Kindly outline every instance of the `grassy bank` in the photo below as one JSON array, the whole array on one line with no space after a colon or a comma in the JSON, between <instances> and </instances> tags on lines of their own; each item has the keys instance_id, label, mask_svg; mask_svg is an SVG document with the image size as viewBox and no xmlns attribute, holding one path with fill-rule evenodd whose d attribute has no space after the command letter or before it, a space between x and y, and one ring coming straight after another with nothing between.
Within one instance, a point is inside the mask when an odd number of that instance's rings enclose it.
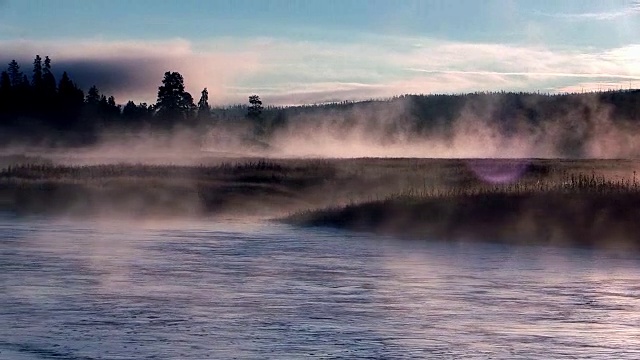
<instances>
[{"instance_id":1,"label":"grassy bank","mask_svg":"<svg viewBox=\"0 0 640 360\"><path fill-rule=\"evenodd\" d=\"M319 186L327 169L311 166L303 169L293 166L285 167L275 163L257 160L239 163L223 163L213 166L191 166L124 164L77 166L49 164L12 164L0 171L0 209L21 214L107 215L116 216L189 216L223 214L267 215L276 209L280 211L289 210L305 200L300 194L314 193L313 189Z\"/></svg>"},{"instance_id":2,"label":"grassy bank","mask_svg":"<svg viewBox=\"0 0 640 360\"><path fill-rule=\"evenodd\" d=\"M412 237L473 241L528 242L593 246L636 247L640 242L640 185L635 175L640 163L629 160L597 160L385 159L202 159L202 165L181 165L117 164L86 165L36 158L3 158L0 170L0 210L21 214L41 214L75 216L103 216L133 218L156 217L233 216L258 216L264 218L284 218L289 223L306 226L328 226L361 231L369 231Z\"/></svg>"},{"instance_id":3,"label":"grassy bank","mask_svg":"<svg viewBox=\"0 0 640 360\"><path fill-rule=\"evenodd\" d=\"M561 177L545 177L534 182L523 180L505 185L490 185L454 187L444 190L433 190L400 194L382 200L354 203L343 206L300 212L285 218L288 223L306 226L321 226L396 235L409 237L464 241L487 241L511 243L541 243L545 244L612 248L617 249L640 249L640 187L636 179L609 179L605 176L566 173Z\"/></svg>"}]
</instances>

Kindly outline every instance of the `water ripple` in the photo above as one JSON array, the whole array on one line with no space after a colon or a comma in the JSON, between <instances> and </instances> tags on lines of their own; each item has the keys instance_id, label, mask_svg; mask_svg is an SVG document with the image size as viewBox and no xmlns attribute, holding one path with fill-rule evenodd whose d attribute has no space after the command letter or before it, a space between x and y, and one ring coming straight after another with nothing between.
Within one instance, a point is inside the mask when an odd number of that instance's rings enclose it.
<instances>
[{"instance_id":1,"label":"water ripple","mask_svg":"<svg viewBox=\"0 0 640 360\"><path fill-rule=\"evenodd\" d=\"M414 243L327 230L303 230L275 224L223 223L198 223L127 227L99 223L6 218L0 220L0 359L266 359L330 358L335 359L425 358L514 359L545 358L602 358L635 359L640 358L640 288L636 282L640 273L639 258L606 256L593 251L478 244Z\"/></svg>"}]
</instances>

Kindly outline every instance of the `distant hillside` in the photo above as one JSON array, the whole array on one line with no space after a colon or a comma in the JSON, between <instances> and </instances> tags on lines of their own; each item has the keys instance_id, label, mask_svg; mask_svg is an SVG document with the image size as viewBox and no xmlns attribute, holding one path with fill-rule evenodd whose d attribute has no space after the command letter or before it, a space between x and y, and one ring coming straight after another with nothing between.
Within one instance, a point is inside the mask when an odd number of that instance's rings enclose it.
<instances>
[{"instance_id":1,"label":"distant hillside","mask_svg":"<svg viewBox=\"0 0 640 360\"><path fill-rule=\"evenodd\" d=\"M25 144L79 146L94 144L105 133L113 134L122 131L129 133L169 133L176 129L193 129L196 134L206 136L223 129L226 135L265 144L275 136L281 140L289 134L332 134L337 142L346 139L343 135L361 136L361 140L381 144L392 143L437 137L441 140L454 137L462 132L472 138L476 132L486 137L520 138L535 142L550 142L558 153L570 156L579 156L585 152L584 145L596 139L606 139L606 143L600 142L597 147L605 147L631 141L638 132L640 124L640 90L611 91L590 93L553 94L500 92L494 93L479 92L466 94L404 95L387 99L285 107L262 106L259 96L251 95L250 104L213 108L209 106L207 88L203 89L198 103L184 88L184 80L178 72L166 72L158 91L158 101L154 104L128 102L123 106L118 104L115 98L102 93L94 86L84 92L65 72L58 81L52 73L52 59L35 57L32 71L23 72L14 60L0 75L0 142L6 145ZM625 153L635 154L636 149L625 149Z\"/></svg>"}]
</instances>

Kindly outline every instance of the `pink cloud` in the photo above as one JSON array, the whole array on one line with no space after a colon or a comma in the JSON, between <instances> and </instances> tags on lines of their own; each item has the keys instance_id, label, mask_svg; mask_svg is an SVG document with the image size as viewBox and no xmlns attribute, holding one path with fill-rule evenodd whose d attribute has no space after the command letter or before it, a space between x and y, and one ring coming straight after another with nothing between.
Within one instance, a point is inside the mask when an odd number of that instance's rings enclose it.
<instances>
[{"instance_id":1,"label":"pink cloud","mask_svg":"<svg viewBox=\"0 0 640 360\"><path fill-rule=\"evenodd\" d=\"M531 91L553 89L561 92L588 86L602 88L604 83L620 84L623 88L640 83L640 44L605 50L585 49L551 49L541 46L437 41L432 39L373 37L369 36L356 43L340 43L297 41L268 38L218 38L198 43L177 39L162 41L108 41L103 39L54 41L0 41L2 52L26 61L28 67L35 54L52 56L54 65L69 71L78 82L88 86L92 80L122 103L130 98L138 101L155 102L156 92L165 71L178 71L184 75L188 91L197 99L202 88L208 87L213 104L245 103L249 94L258 92L269 105L284 105L387 97L409 93L455 93L479 91L514 90Z\"/></svg>"}]
</instances>

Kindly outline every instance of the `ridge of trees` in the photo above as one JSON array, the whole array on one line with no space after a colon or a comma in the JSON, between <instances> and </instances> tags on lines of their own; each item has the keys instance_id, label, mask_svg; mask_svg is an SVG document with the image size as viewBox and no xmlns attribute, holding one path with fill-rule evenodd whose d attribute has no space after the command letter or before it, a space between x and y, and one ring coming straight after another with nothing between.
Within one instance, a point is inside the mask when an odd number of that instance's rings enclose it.
<instances>
[{"instance_id":1,"label":"ridge of trees","mask_svg":"<svg viewBox=\"0 0 640 360\"><path fill-rule=\"evenodd\" d=\"M141 103L137 104L130 100L123 106L117 104L114 97L103 93L94 85L89 88L86 93L74 82L66 71L57 80L52 70L52 60L47 56L43 59L39 54L34 57L31 74L21 68L20 64L15 60L10 61L5 71L0 72L0 141L40 140L49 138L58 141L73 143L91 143L100 131L113 128L128 128L132 129L155 128L169 129L179 123L193 124L210 122L212 117L207 88L203 90L201 99L196 107L191 95L185 89L183 76L177 72L166 72L159 88L157 102L153 104Z\"/></svg>"},{"instance_id":2,"label":"ridge of trees","mask_svg":"<svg viewBox=\"0 0 640 360\"><path fill-rule=\"evenodd\" d=\"M101 131L115 129L131 129L135 130L156 129L169 130L176 126L205 127L215 123L225 122L229 124L243 122L254 129L254 136L263 137L293 122L312 122L327 121L340 126L349 126L365 118L367 126L384 126L390 133L399 122L418 136L437 131L447 131L465 110L474 112L477 117L498 124L507 133L517 120L534 126L555 119L567 118L568 114L576 115L587 125L595 120L606 107L610 119L640 123L640 90L627 90L586 93L548 94L517 92L481 92L461 94L403 95L381 100L348 101L285 107L265 106L258 95L250 95L248 105L235 105L212 108L207 88L202 89L198 103L185 89L185 81L181 73L166 71L159 87L156 104L136 103L130 100L119 106L114 97L103 93L94 85L84 92L65 71L57 80L52 70L52 59L35 55L30 71L24 70L16 60L12 60L0 74L0 143L20 141L53 141L66 144L90 144ZM580 132L584 128L574 123L567 125L568 131Z\"/></svg>"}]
</instances>

